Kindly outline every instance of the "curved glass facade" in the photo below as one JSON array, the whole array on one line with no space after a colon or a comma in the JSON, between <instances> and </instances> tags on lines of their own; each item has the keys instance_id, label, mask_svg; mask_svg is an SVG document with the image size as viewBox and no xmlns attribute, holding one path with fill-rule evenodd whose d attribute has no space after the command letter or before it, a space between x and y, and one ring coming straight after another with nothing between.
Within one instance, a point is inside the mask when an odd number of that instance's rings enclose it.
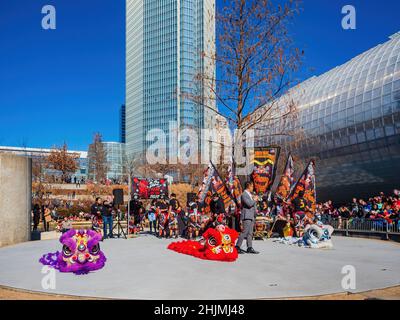
<instances>
[{"instance_id":1,"label":"curved glass facade","mask_svg":"<svg viewBox=\"0 0 400 320\"><path fill-rule=\"evenodd\" d=\"M372 196L381 191L387 192L400 185L400 32L390 37L390 40L365 52L346 63L331 70L318 77L313 77L295 87L276 102L284 104L290 99L294 101L298 109L297 119L291 129L297 133L296 138L282 135L272 136L280 131L279 126L265 128L261 123L256 132L256 144L280 144L284 151L293 153L306 162L310 158L317 158L317 177L319 201L330 199L340 202L348 201L354 196Z\"/></svg>"}]
</instances>

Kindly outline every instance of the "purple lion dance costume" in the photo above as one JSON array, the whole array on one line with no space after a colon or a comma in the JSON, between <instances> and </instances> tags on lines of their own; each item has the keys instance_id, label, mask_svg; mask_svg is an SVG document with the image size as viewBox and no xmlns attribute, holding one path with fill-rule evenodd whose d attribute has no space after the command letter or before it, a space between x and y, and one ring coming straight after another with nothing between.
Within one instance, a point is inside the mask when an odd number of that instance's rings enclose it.
<instances>
[{"instance_id":1,"label":"purple lion dance costume","mask_svg":"<svg viewBox=\"0 0 400 320\"><path fill-rule=\"evenodd\" d=\"M92 271L100 269L105 266L106 259L105 255L100 249L99 243L102 238L101 234L91 230L76 230L72 229L62 235L60 239L61 244L63 245L62 252L49 253L42 256L39 261L44 265L50 266L62 272L72 272L75 274L86 274Z\"/></svg>"}]
</instances>

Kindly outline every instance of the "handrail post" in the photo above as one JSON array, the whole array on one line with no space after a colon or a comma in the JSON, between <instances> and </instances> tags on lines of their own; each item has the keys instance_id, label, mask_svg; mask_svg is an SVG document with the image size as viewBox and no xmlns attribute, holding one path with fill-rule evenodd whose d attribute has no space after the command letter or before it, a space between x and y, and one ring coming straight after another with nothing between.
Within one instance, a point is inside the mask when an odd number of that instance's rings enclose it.
<instances>
[{"instance_id":1,"label":"handrail post","mask_svg":"<svg viewBox=\"0 0 400 320\"><path fill-rule=\"evenodd\" d=\"M389 240L389 224L387 220L386 223L386 240Z\"/></svg>"}]
</instances>

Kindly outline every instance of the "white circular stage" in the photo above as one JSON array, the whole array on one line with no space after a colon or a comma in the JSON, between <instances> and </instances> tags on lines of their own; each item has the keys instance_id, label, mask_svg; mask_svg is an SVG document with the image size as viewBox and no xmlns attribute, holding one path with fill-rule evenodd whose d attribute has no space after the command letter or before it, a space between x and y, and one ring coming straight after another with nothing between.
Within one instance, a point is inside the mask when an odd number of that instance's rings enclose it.
<instances>
[{"instance_id":1,"label":"white circular stage","mask_svg":"<svg viewBox=\"0 0 400 320\"><path fill-rule=\"evenodd\" d=\"M78 275L56 272L55 289L42 289L42 266L38 261L42 254L61 250L61 245L57 240L34 241L0 249L0 285L51 294L73 295L106 298L143 299L246 299L312 296L337 293L346 291L358 292L400 285L400 245L392 242L354 238L333 237L334 249L328 250L310 249L276 243L271 240L254 242L255 249L261 251L259 255L240 255L238 261L231 263L206 261L168 250L167 245L172 240L158 239L150 235L142 235L138 238L125 240L121 239L109 239L100 244L107 258L106 266L102 269L86 275ZM347 265L355 266L356 273L356 290L346 290L342 289L342 268Z\"/></svg>"}]
</instances>

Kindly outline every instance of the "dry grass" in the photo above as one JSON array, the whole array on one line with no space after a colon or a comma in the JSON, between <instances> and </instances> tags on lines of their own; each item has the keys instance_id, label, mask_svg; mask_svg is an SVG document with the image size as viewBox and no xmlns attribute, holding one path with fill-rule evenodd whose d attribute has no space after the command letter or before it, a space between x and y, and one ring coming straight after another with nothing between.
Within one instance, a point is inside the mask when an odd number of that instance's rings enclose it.
<instances>
[{"instance_id":1,"label":"dry grass","mask_svg":"<svg viewBox=\"0 0 400 320\"><path fill-rule=\"evenodd\" d=\"M197 189L192 187L191 185L182 183L178 183L180 184L173 184L169 187L169 191L170 193L174 193L177 195L177 199L178 199L182 207L186 205L187 197L187 193L196 192L197 192Z\"/></svg>"}]
</instances>

